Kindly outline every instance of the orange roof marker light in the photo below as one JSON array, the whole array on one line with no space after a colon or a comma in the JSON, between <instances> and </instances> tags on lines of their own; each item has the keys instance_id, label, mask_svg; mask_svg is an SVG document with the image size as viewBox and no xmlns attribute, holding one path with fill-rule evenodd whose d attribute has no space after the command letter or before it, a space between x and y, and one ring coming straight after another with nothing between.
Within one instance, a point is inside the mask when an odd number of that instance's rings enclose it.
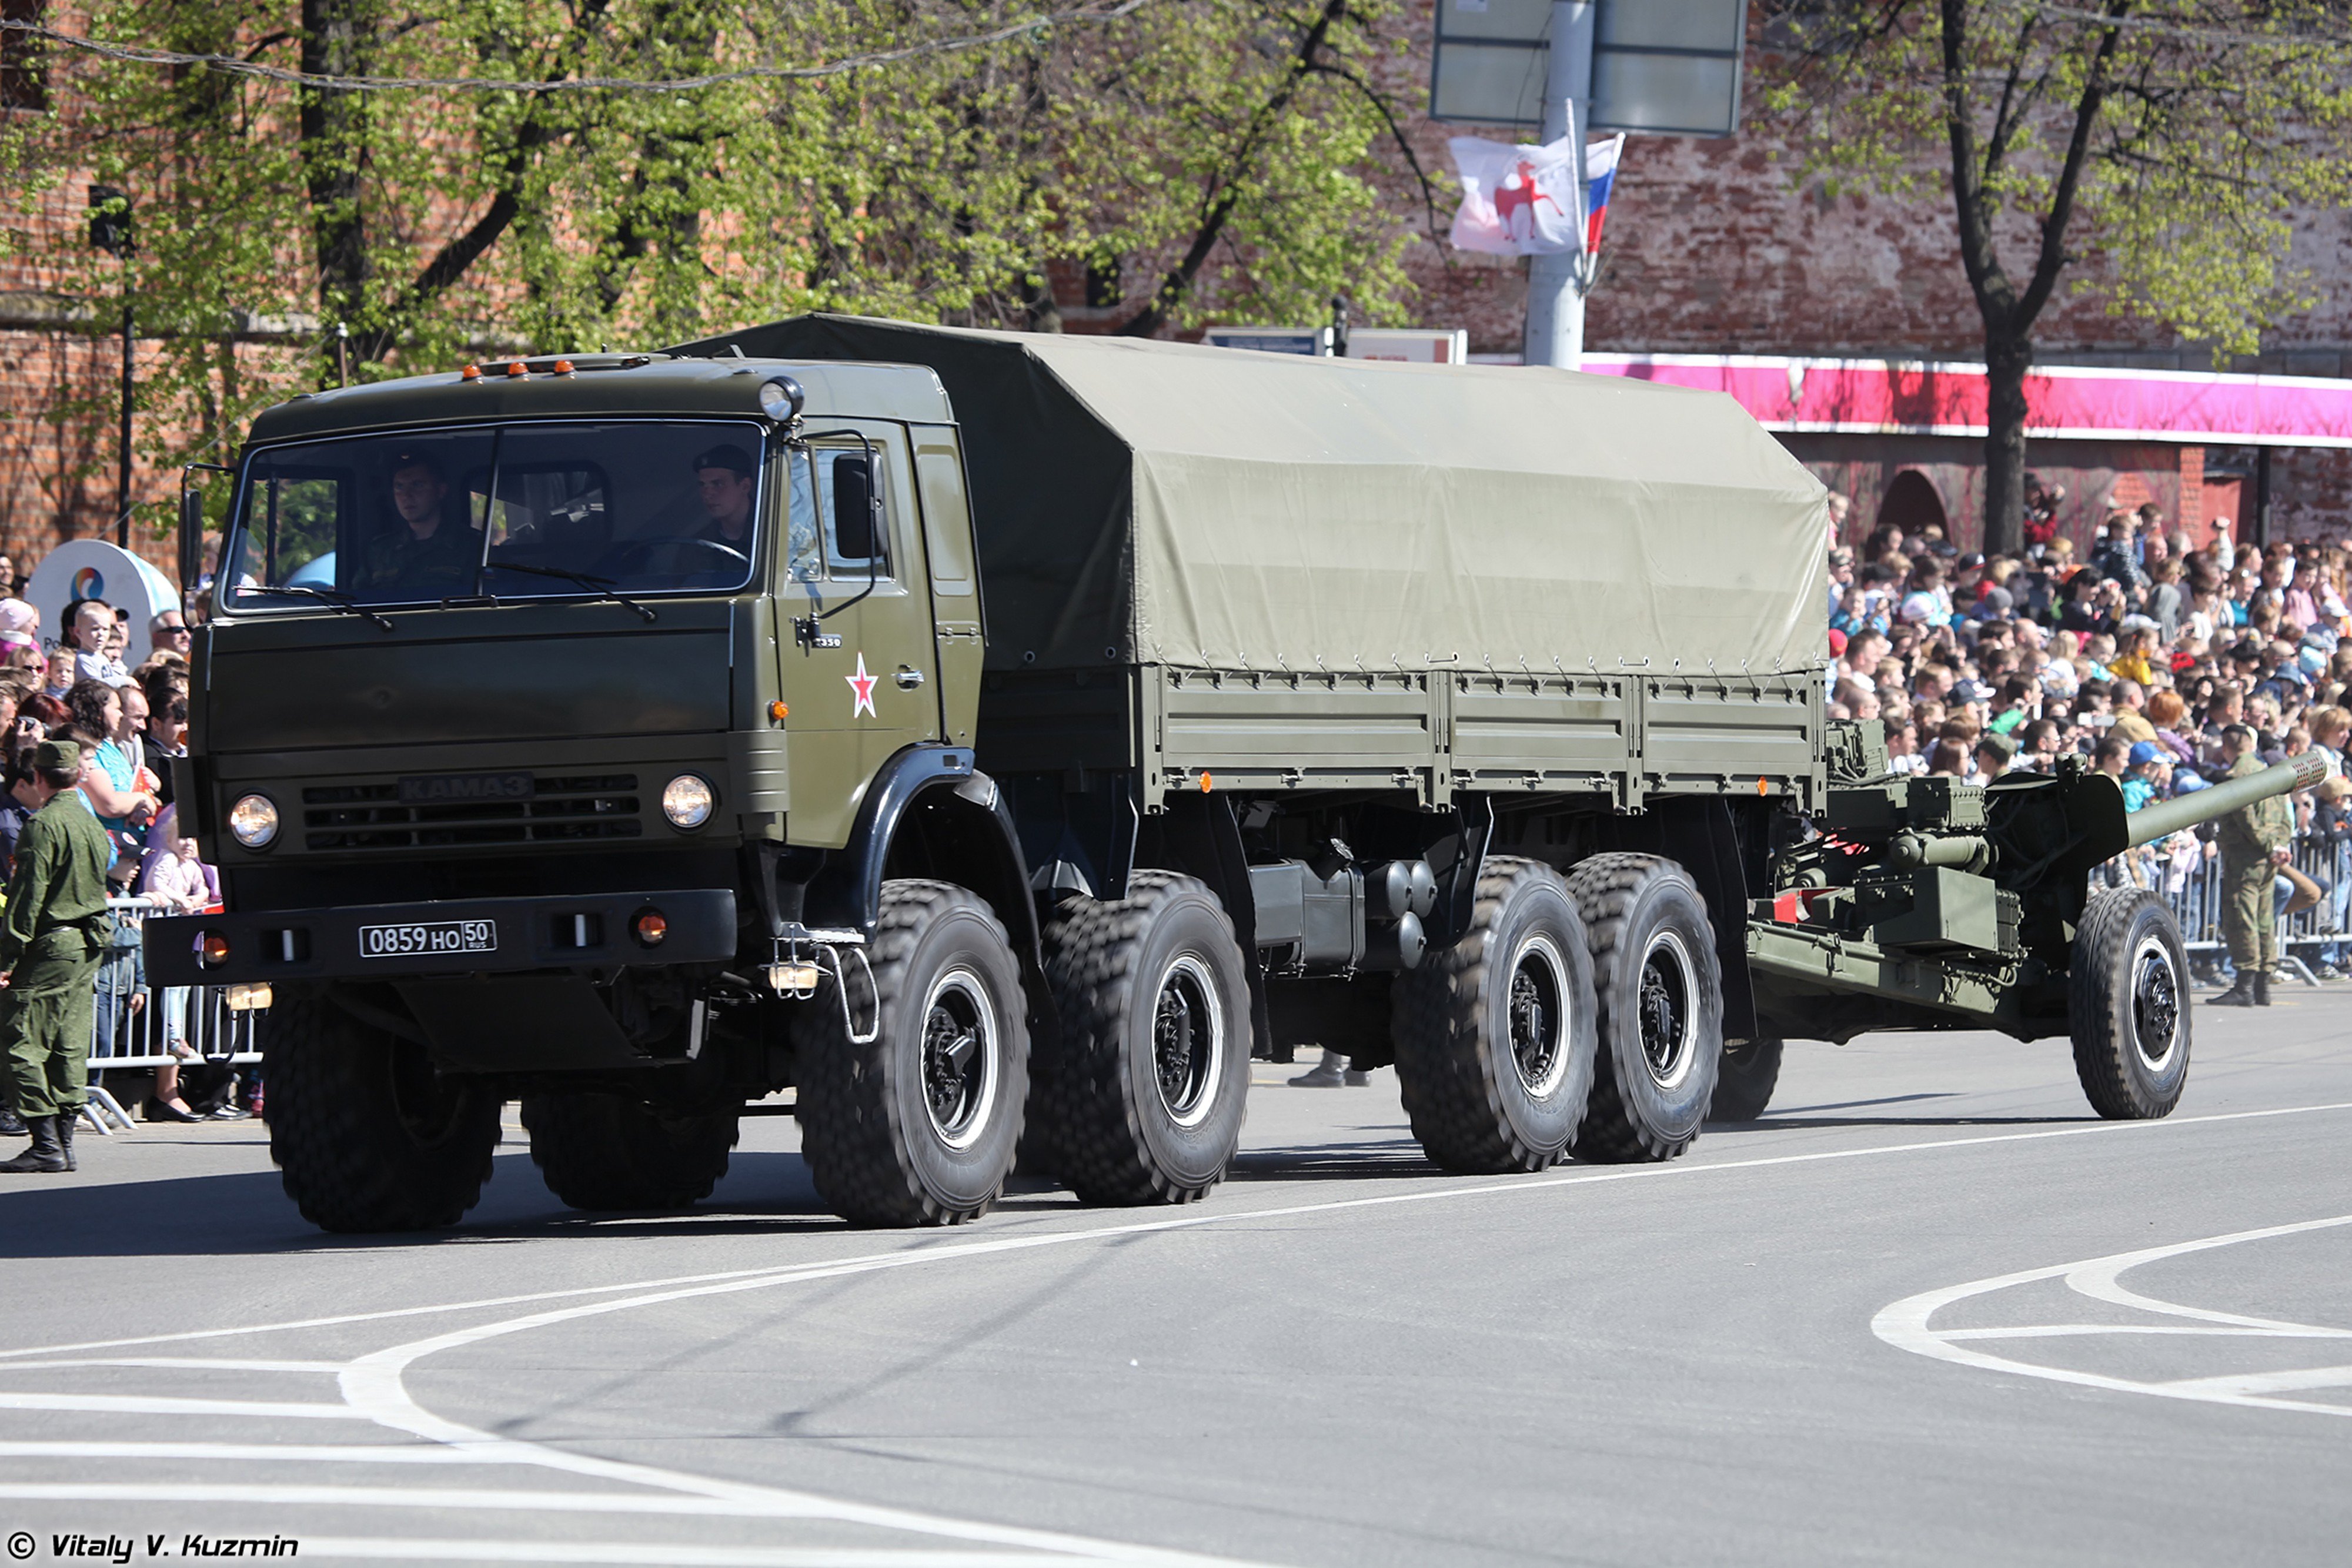
<instances>
[{"instance_id":1,"label":"orange roof marker light","mask_svg":"<svg viewBox=\"0 0 2352 1568\"><path fill-rule=\"evenodd\" d=\"M459 373L462 382L472 382L481 380L482 372L478 364L467 364Z\"/></svg>"},{"instance_id":2,"label":"orange roof marker light","mask_svg":"<svg viewBox=\"0 0 2352 1568\"><path fill-rule=\"evenodd\" d=\"M1199 789L1205 794L1213 791L1213 774L1204 770L1200 778Z\"/></svg>"},{"instance_id":3,"label":"orange roof marker light","mask_svg":"<svg viewBox=\"0 0 2352 1568\"><path fill-rule=\"evenodd\" d=\"M506 368L506 373L509 378L521 377L528 374L528 366L521 361L509 362Z\"/></svg>"},{"instance_id":4,"label":"orange roof marker light","mask_svg":"<svg viewBox=\"0 0 2352 1568\"><path fill-rule=\"evenodd\" d=\"M788 716L789 711L788 705L781 699L769 704L769 715L772 720L781 722Z\"/></svg>"},{"instance_id":5,"label":"orange roof marker light","mask_svg":"<svg viewBox=\"0 0 2352 1568\"><path fill-rule=\"evenodd\" d=\"M559 359L552 364L552 373L559 376L568 376L573 374L575 368L569 359Z\"/></svg>"}]
</instances>

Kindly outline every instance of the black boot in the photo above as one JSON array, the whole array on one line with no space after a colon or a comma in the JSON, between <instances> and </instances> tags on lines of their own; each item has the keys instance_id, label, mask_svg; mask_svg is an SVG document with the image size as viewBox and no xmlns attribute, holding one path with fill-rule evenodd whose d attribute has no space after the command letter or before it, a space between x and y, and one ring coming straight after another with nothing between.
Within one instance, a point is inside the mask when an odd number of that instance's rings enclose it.
<instances>
[{"instance_id":1,"label":"black boot","mask_svg":"<svg viewBox=\"0 0 2352 1568\"><path fill-rule=\"evenodd\" d=\"M2256 1005L2252 987L2254 983L2247 970L2240 970L2229 989L2207 999L2207 1005L2248 1008Z\"/></svg>"},{"instance_id":2,"label":"black boot","mask_svg":"<svg viewBox=\"0 0 2352 1568\"><path fill-rule=\"evenodd\" d=\"M56 1129L57 1117L26 1117L27 1129L32 1138L31 1145L13 1159L0 1164L0 1173L22 1174L32 1173L63 1173L68 1168L60 1150Z\"/></svg>"},{"instance_id":3,"label":"black boot","mask_svg":"<svg viewBox=\"0 0 2352 1568\"><path fill-rule=\"evenodd\" d=\"M0 1104L0 1136L21 1136L26 1134L26 1124L15 1113L12 1107Z\"/></svg>"},{"instance_id":4,"label":"black boot","mask_svg":"<svg viewBox=\"0 0 2352 1568\"><path fill-rule=\"evenodd\" d=\"M2252 1006L2268 1007L2272 1005L2270 991L2271 975L2266 971L2256 971L2252 976Z\"/></svg>"},{"instance_id":5,"label":"black boot","mask_svg":"<svg viewBox=\"0 0 2352 1568\"><path fill-rule=\"evenodd\" d=\"M78 1171L78 1163L74 1150L74 1134L77 1124L82 1113L79 1107L61 1109L55 1121L57 1142L67 1172Z\"/></svg>"}]
</instances>

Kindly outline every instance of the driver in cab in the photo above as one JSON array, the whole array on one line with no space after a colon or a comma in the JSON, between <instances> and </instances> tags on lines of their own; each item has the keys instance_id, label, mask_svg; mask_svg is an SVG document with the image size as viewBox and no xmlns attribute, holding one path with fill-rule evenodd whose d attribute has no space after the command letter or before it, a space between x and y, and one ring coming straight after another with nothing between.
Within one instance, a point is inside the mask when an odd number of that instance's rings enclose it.
<instances>
[{"instance_id":1,"label":"driver in cab","mask_svg":"<svg viewBox=\"0 0 2352 1568\"><path fill-rule=\"evenodd\" d=\"M436 598L472 594L480 550L473 529L450 524L445 513L449 487L437 465L428 456L405 453L394 459L390 474L390 497L401 525L378 537L370 550L363 587L375 591L412 591Z\"/></svg>"},{"instance_id":2,"label":"driver in cab","mask_svg":"<svg viewBox=\"0 0 2352 1568\"><path fill-rule=\"evenodd\" d=\"M734 444L720 444L702 452L694 461L699 498L709 520L693 537L726 547L740 555L748 554L756 471L753 457Z\"/></svg>"}]
</instances>

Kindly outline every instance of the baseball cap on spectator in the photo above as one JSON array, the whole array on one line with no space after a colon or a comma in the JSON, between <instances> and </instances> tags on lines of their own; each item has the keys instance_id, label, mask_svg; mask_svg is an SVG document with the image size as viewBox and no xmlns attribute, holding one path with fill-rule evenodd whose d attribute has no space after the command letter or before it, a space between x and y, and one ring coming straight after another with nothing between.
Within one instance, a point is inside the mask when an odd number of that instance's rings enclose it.
<instances>
[{"instance_id":1,"label":"baseball cap on spectator","mask_svg":"<svg viewBox=\"0 0 2352 1568\"><path fill-rule=\"evenodd\" d=\"M2005 763L2016 754L2017 743L2011 736L1990 730L1979 736L1974 748L1978 753L1991 752L1999 756Z\"/></svg>"},{"instance_id":2,"label":"baseball cap on spectator","mask_svg":"<svg viewBox=\"0 0 2352 1568\"><path fill-rule=\"evenodd\" d=\"M2211 788L2210 782L2190 768L2184 768L2177 769L2171 789L2174 797L2183 796Z\"/></svg>"},{"instance_id":3,"label":"baseball cap on spectator","mask_svg":"<svg viewBox=\"0 0 2352 1568\"><path fill-rule=\"evenodd\" d=\"M1964 678L1955 683L1950 691L1950 702L1957 706L1989 700L1990 694L1983 687L1974 681Z\"/></svg>"},{"instance_id":4,"label":"baseball cap on spectator","mask_svg":"<svg viewBox=\"0 0 2352 1568\"><path fill-rule=\"evenodd\" d=\"M1976 569L1986 565L1986 557L1980 553L1971 552L1961 559L1958 563L1959 568L1964 570Z\"/></svg>"},{"instance_id":5,"label":"baseball cap on spectator","mask_svg":"<svg viewBox=\"0 0 2352 1568\"><path fill-rule=\"evenodd\" d=\"M1843 656L1846 651L1849 641L1848 635L1845 632L1832 628L1828 632L1829 645L1833 656Z\"/></svg>"},{"instance_id":6,"label":"baseball cap on spectator","mask_svg":"<svg viewBox=\"0 0 2352 1568\"><path fill-rule=\"evenodd\" d=\"M2128 754L2128 765L2139 766L2158 759L2161 754L2156 743L2148 741L2142 741L2133 744Z\"/></svg>"}]
</instances>

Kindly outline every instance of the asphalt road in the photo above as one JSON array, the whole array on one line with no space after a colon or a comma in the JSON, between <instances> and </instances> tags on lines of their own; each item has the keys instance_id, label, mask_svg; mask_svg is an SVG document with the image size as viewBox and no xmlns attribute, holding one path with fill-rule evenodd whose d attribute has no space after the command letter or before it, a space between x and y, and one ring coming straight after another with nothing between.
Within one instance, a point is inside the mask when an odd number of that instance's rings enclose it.
<instances>
[{"instance_id":1,"label":"asphalt road","mask_svg":"<svg viewBox=\"0 0 2352 1568\"><path fill-rule=\"evenodd\" d=\"M1207 1202L1187 1210L1085 1211L1057 1191L1024 1192L974 1228L918 1234L849 1232L815 1206L784 1119L755 1120L715 1200L688 1217L587 1219L552 1202L511 1130L488 1196L461 1230L403 1244L319 1237L282 1200L257 1127L149 1128L87 1148L81 1176L10 1179L0 1207L0 1536L50 1563L60 1533L114 1538L126 1562L186 1554L190 1537L298 1541L303 1560L849 1565L1233 1559L1293 1564L2343 1563L2352 1535L2352 991L2288 988L2267 1014L2200 1011L2189 1092L2167 1123L2110 1125L2088 1118L2063 1048L1969 1036L1792 1046L1774 1113L1755 1126L1715 1128L1677 1164L1479 1181L1435 1174L1408 1137L1389 1072L1366 1090L1291 1091L1261 1066L1241 1170Z\"/></svg>"}]
</instances>

